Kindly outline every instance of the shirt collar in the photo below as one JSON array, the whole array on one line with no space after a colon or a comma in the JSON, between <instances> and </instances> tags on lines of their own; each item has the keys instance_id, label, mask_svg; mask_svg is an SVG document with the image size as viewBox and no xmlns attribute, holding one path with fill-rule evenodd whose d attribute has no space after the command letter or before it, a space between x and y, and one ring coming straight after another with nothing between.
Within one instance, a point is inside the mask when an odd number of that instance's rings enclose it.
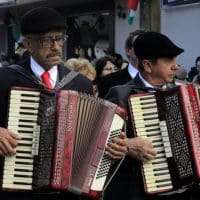
<instances>
[{"instance_id":1,"label":"shirt collar","mask_svg":"<svg viewBox=\"0 0 200 200\"><path fill-rule=\"evenodd\" d=\"M140 73L139 72L139 76L142 82L144 83L145 87L154 88L154 86L153 86L144 79Z\"/></svg>"},{"instance_id":2,"label":"shirt collar","mask_svg":"<svg viewBox=\"0 0 200 200\"><path fill-rule=\"evenodd\" d=\"M129 75L133 78L135 78L136 74L137 76L138 71L130 62L128 65L128 71Z\"/></svg>"},{"instance_id":3,"label":"shirt collar","mask_svg":"<svg viewBox=\"0 0 200 200\"><path fill-rule=\"evenodd\" d=\"M41 76L45 71L42 67L42 66L37 63L31 55L31 69L37 78L41 80ZM55 87L55 85L57 80L58 74L58 67L56 66L54 66L49 70L48 71L50 75L50 81L53 87Z\"/></svg>"},{"instance_id":4,"label":"shirt collar","mask_svg":"<svg viewBox=\"0 0 200 200\"><path fill-rule=\"evenodd\" d=\"M145 87L154 88L155 88L156 90L156 87L152 85L144 79L140 73L139 72L139 76L143 83L144 83ZM163 86L161 88L157 88L157 89L166 89L170 87L171 84L170 83L168 84L161 85ZM173 84L172 83L172 85L173 85Z\"/></svg>"}]
</instances>

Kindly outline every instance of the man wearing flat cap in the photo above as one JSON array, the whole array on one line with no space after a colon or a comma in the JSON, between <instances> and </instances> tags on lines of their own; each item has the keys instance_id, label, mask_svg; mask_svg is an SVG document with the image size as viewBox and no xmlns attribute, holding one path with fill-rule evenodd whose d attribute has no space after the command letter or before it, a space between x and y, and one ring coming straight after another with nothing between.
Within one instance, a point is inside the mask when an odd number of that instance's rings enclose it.
<instances>
[{"instance_id":1,"label":"man wearing flat cap","mask_svg":"<svg viewBox=\"0 0 200 200\"><path fill-rule=\"evenodd\" d=\"M169 38L162 34L155 32L146 32L139 35L134 42L134 47L135 53L138 59L138 70L139 72L134 79L124 85L116 86L111 89L105 98L129 110L128 101L129 94L143 93L148 91L147 88L151 91L156 90L153 88L160 88L165 85L172 83L178 66L176 63L176 57L184 51L184 50L175 45ZM125 140L128 150L127 154L124 161L113 178L110 184L105 191L104 196L104 200L108 200L112 199L117 200L159 200L172 200L187 199L187 193L156 196L157 195L148 196L144 191L143 178L141 172L141 161L147 161L152 159L156 156L156 152L152 144L149 140L139 137L134 137L132 124L129 116L128 120L127 131L127 138Z\"/></svg>"},{"instance_id":2,"label":"man wearing flat cap","mask_svg":"<svg viewBox=\"0 0 200 200\"><path fill-rule=\"evenodd\" d=\"M62 48L66 39L65 31L66 27L65 21L59 13L53 9L40 7L31 10L22 17L21 24L21 33L23 37L23 43L25 47L30 53L30 58L21 63L20 66L16 66L2 67L0 70L0 89L1 93L0 98L0 128L0 152L0 156L9 156L15 154L15 148L17 145L19 137L14 133L6 129L7 114L8 106L9 92L12 86L44 89L51 90L58 86L59 81L71 73L69 69L61 65L62 53ZM18 199L22 200L39 199L45 200L58 199L80 199L73 194L65 193L67 194L51 193L35 193L29 192L25 193L21 192L1 192L0 194L2 199ZM92 94L92 83L86 78L79 74L73 74L70 81L63 86L63 89L68 89L83 92L88 94Z\"/></svg>"}]
</instances>

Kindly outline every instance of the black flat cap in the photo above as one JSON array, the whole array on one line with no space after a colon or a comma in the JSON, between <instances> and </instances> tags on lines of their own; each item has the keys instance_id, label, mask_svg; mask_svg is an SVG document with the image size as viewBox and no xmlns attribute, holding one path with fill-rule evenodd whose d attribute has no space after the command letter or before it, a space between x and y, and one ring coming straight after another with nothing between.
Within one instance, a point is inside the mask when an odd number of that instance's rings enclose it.
<instances>
[{"instance_id":1,"label":"black flat cap","mask_svg":"<svg viewBox=\"0 0 200 200\"><path fill-rule=\"evenodd\" d=\"M168 37L160 33L154 32L145 32L137 37L137 38L134 42L134 50L137 57L141 59L153 59L169 57L175 57L184 52L184 50L175 45Z\"/></svg>"},{"instance_id":2,"label":"black flat cap","mask_svg":"<svg viewBox=\"0 0 200 200\"><path fill-rule=\"evenodd\" d=\"M66 28L66 23L64 19L58 12L51 8L45 7L39 7L29 11L22 17L21 24L21 33L22 35L33 34L45 33L50 31L65 30Z\"/></svg>"}]
</instances>

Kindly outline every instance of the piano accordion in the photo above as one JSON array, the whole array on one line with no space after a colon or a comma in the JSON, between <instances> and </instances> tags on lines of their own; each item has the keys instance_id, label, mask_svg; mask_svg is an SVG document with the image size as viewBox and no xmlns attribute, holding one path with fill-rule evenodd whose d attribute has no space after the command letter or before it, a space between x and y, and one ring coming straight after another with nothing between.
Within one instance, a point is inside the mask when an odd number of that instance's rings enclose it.
<instances>
[{"instance_id":1,"label":"piano accordion","mask_svg":"<svg viewBox=\"0 0 200 200\"><path fill-rule=\"evenodd\" d=\"M200 177L200 132L199 134L200 126L200 110L197 93L195 87L192 85L182 85L172 89L151 93L147 93L131 95L129 99L129 105L131 114L132 122L136 136L148 138L152 143L157 152L155 159L142 163L142 173L143 175L145 192L150 194L174 191L188 187L198 180Z\"/></svg>"},{"instance_id":2,"label":"piano accordion","mask_svg":"<svg viewBox=\"0 0 200 200\"><path fill-rule=\"evenodd\" d=\"M111 165L112 161L105 153L105 145L114 137L119 136L125 122L126 117L126 113L123 109L112 103L95 97L73 91L60 91L55 94L44 91L33 90L29 88L13 88L10 93L10 98L8 120L8 129L16 133L21 137L16 148L16 155L5 158L3 171L2 186L3 190L38 190L46 188L61 191L70 191L77 194L85 194L89 196L102 191Z\"/></svg>"}]
</instances>

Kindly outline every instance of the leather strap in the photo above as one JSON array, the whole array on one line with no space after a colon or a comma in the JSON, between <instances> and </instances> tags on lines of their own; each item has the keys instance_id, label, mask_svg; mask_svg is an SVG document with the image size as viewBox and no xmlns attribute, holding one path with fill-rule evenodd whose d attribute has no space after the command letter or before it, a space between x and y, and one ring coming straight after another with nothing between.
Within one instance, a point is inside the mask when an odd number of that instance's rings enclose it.
<instances>
[{"instance_id":1,"label":"leather strap","mask_svg":"<svg viewBox=\"0 0 200 200\"><path fill-rule=\"evenodd\" d=\"M41 80L37 78L27 70L24 68L18 65L14 64L15 65L11 65L7 67L15 71L20 74L24 77L28 79L38 85L43 87L44 89L45 87ZM74 71L70 71L69 73L65 75L62 79L56 86L53 90L57 91L61 89L72 81L79 73Z\"/></svg>"}]
</instances>

